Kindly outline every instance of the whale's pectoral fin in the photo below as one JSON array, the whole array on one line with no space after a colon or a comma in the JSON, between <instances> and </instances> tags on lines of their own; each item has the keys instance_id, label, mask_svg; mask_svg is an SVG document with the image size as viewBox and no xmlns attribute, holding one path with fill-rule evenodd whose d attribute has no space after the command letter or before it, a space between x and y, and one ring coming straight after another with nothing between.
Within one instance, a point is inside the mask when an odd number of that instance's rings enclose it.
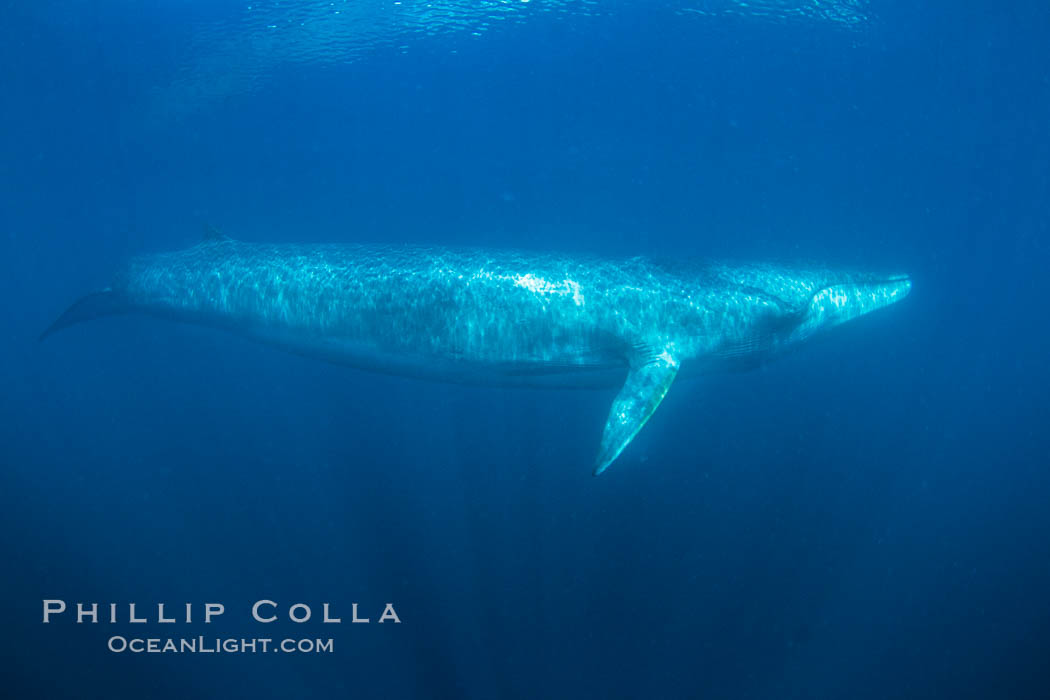
<instances>
[{"instance_id":1,"label":"whale's pectoral fin","mask_svg":"<svg viewBox=\"0 0 1050 700\"><path fill-rule=\"evenodd\" d=\"M647 422L666 394L678 371L679 363L669 350L664 350L657 353L648 353L631 365L625 384L613 402L603 434L601 444L594 471L595 476L602 473L621 453Z\"/></svg>"}]
</instances>

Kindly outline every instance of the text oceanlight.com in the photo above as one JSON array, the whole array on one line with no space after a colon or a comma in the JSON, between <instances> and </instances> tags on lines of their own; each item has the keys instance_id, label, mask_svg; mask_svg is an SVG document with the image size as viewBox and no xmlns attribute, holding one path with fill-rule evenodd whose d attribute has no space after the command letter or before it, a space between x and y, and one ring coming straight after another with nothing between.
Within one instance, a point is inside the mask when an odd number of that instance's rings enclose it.
<instances>
[{"instance_id":1,"label":"text oceanlight.com","mask_svg":"<svg viewBox=\"0 0 1050 700\"><path fill-rule=\"evenodd\" d=\"M331 653L335 650L333 638L319 639L284 639L276 641L270 638L208 638L201 636L194 638L165 639L157 638L128 638L118 635L109 638L107 646L111 652L152 653L261 653L272 652L295 653Z\"/></svg>"}]
</instances>

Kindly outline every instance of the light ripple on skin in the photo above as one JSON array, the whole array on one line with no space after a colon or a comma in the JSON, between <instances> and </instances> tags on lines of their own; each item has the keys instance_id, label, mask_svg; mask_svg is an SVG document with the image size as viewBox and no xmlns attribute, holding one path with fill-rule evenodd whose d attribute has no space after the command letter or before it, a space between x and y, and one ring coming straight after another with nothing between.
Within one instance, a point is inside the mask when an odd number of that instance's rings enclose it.
<instances>
[{"instance_id":1,"label":"light ripple on skin","mask_svg":"<svg viewBox=\"0 0 1050 700\"><path fill-rule=\"evenodd\" d=\"M576 364L620 362L634 343L651 348L674 346L683 358L701 356L748 343L758 321L799 318L809 310L812 328L799 326L804 336L831 320L836 324L893 301L891 296L863 298L870 276L815 267L799 268L760 264L733 265L706 263L668 268L644 258L613 260L511 251L410 246L311 245L269 245L228 241L206 242L188 250L142 257L131 262L124 281L118 282L135 304L196 318L223 317L249 330L291 332L300 337L351 343L364 339L383 352L452 358L482 363Z\"/></svg>"}]
</instances>

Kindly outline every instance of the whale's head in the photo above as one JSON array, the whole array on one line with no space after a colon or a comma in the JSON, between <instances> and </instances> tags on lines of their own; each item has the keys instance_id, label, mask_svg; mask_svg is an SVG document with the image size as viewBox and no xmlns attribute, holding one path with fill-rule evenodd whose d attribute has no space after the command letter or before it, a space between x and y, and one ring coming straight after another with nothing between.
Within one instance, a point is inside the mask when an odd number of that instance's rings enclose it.
<instances>
[{"instance_id":1,"label":"whale's head","mask_svg":"<svg viewBox=\"0 0 1050 700\"><path fill-rule=\"evenodd\" d=\"M724 351L731 353L763 347L770 351L785 350L831 329L900 301L910 293L912 282L907 274L884 274L836 270L820 267L791 267L775 265L748 265L722 268L719 273L722 280L740 288L755 304L756 312L743 339L734 339Z\"/></svg>"},{"instance_id":2,"label":"whale's head","mask_svg":"<svg viewBox=\"0 0 1050 700\"><path fill-rule=\"evenodd\" d=\"M798 321L789 338L789 343L793 344L821 334L828 330L898 302L908 295L912 286L911 278L905 274L842 273L823 276L805 286L808 293L798 300Z\"/></svg>"}]
</instances>

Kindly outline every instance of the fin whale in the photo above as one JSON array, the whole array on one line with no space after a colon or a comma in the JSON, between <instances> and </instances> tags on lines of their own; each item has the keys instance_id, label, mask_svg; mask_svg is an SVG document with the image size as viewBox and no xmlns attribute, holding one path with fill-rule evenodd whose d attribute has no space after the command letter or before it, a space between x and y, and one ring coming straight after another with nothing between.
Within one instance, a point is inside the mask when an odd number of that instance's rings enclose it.
<instances>
[{"instance_id":1,"label":"fin whale","mask_svg":"<svg viewBox=\"0 0 1050 700\"><path fill-rule=\"evenodd\" d=\"M41 340L78 322L111 315L137 313L219 327L290 351L367 370L454 382L492 385L583 388L620 387L606 421L593 471L598 475L613 463L653 414L678 375L749 368L767 361L838 325L901 300L911 291L910 277L768 264L662 264L643 258L613 260L502 250L353 245L282 245L240 242L210 230L199 245L180 251L132 258L108 288L80 298L41 334Z\"/></svg>"}]
</instances>

